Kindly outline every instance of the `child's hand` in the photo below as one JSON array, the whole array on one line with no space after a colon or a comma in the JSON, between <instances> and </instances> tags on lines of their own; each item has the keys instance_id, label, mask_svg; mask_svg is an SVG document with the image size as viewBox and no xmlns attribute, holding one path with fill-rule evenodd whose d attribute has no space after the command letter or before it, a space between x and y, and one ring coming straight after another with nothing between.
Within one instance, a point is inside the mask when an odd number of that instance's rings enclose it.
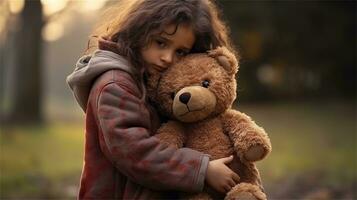
<instances>
[{"instance_id":1,"label":"child's hand","mask_svg":"<svg viewBox=\"0 0 357 200\"><path fill-rule=\"evenodd\" d=\"M215 160L209 162L206 175L206 180L208 184L216 190L220 192L225 193L231 190L231 188L235 186L238 182L240 178L237 174L233 172L230 168L228 168L226 164L230 163L233 159L233 156L229 156L231 157L227 157Z\"/></svg>"}]
</instances>

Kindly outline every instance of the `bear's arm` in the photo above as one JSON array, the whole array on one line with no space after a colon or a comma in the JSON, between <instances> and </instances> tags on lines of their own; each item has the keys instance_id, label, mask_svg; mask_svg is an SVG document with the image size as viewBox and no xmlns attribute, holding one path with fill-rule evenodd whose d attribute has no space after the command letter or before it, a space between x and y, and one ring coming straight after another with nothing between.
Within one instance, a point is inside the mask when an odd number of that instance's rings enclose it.
<instances>
[{"instance_id":1,"label":"bear's arm","mask_svg":"<svg viewBox=\"0 0 357 200\"><path fill-rule=\"evenodd\" d=\"M242 161L247 161L252 162L256 161L261 160L271 151L271 145L270 140L267 134L263 128L258 126L250 117L245 114L235 110L230 109L221 115L222 120L223 128L225 132L231 139L233 141L235 150Z\"/></svg>"},{"instance_id":2,"label":"bear's arm","mask_svg":"<svg viewBox=\"0 0 357 200\"><path fill-rule=\"evenodd\" d=\"M155 135L161 142L168 145L173 146L177 148L182 148L185 142L186 137L185 135L183 126L178 122L174 121L169 121L166 123L162 124Z\"/></svg>"}]
</instances>

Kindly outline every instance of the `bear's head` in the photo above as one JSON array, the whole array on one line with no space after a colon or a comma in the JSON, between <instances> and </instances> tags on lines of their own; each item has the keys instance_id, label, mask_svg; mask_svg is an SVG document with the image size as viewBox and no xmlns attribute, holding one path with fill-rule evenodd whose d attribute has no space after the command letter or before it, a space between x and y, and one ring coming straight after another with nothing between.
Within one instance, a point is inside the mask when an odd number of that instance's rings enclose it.
<instances>
[{"instance_id":1,"label":"bear's head","mask_svg":"<svg viewBox=\"0 0 357 200\"><path fill-rule=\"evenodd\" d=\"M207 53L192 54L187 56L175 64L170 67L165 71L156 75L149 76L148 81L148 96L155 104L161 114L171 119L176 119L183 122L196 122L219 114L231 107L236 97L236 82L235 75L238 70L238 62L233 53L223 47L219 47L216 49L212 50Z\"/></svg>"}]
</instances>

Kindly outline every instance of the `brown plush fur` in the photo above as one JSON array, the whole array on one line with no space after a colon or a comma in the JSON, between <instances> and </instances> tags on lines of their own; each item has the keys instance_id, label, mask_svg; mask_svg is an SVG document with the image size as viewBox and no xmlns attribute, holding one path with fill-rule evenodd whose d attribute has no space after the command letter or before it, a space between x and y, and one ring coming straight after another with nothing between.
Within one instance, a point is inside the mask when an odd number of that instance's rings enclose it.
<instances>
[{"instance_id":1,"label":"brown plush fur","mask_svg":"<svg viewBox=\"0 0 357 200\"><path fill-rule=\"evenodd\" d=\"M254 162L263 159L271 150L271 146L269 138L263 129L254 123L249 116L242 113L231 108L236 96L236 83L235 76L238 70L238 63L234 55L225 48L220 47L206 54L193 54L186 57L178 63L172 66L161 74L151 74L148 80L148 94L152 101L156 103L159 110L162 114L173 120L163 125L158 131L157 137L168 145L173 145L178 148L185 146L205 153L211 155L211 160L222 158L234 154L236 156L230 166L240 177L240 183L234 187L226 194L226 199L266 199L261 183L260 176ZM207 187L204 192L195 196L186 197L192 199L224 198L225 194L220 194Z\"/></svg>"},{"instance_id":2,"label":"brown plush fur","mask_svg":"<svg viewBox=\"0 0 357 200\"><path fill-rule=\"evenodd\" d=\"M231 190L231 191L227 193L227 195L225 199L229 200L234 199L257 199L261 200L266 199L266 195L260 190L260 188L255 185L254 185L247 183L241 183L237 185Z\"/></svg>"}]
</instances>

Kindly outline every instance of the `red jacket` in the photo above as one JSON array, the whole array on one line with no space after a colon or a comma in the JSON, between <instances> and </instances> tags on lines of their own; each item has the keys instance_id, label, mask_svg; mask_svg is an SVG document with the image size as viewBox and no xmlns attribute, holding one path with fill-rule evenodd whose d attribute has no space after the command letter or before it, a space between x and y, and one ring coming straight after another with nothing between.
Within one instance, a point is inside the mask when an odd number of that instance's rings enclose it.
<instances>
[{"instance_id":1,"label":"red jacket","mask_svg":"<svg viewBox=\"0 0 357 200\"><path fill-rule=\"evenodd\" d=\"M76 70L69 76L67 80L73 91L77 100L86 113L86 127L84 165L80 184L79 199L151 199L168 198L167 193L171 190L191 192L197 192L203 189L205 174L209 160L208 156L188 148L178 149L161 144L153 135L159 126L159 121L155 111L147 102L145 96L145 89L142 83L142 74L129 65L124 58L112 52L100 50L94 53L93 57L85 57L79 60Z\"/></svg>"}]
</instances>

